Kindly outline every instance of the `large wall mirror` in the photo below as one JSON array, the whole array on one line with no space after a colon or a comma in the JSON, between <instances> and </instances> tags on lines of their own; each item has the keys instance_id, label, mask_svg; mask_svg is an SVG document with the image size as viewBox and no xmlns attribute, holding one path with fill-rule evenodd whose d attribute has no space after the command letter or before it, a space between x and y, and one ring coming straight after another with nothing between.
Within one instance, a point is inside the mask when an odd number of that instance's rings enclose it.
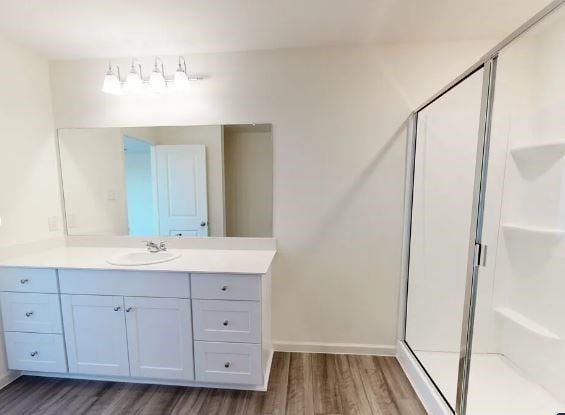
<instances>
[{"instance_id":1,"label":"large wall mirror","mask_svg":"<svg viewBox=\"0 0 565 415\"><path fill-rule=\"evenodd\" d=\"M120 235L143 236L216 237L272 237L273 209L273 145L271 125L267 124L248 125L187 126L77 129L59 129L58 134L67 231L69 235Z\"/></svg>"}]
</instances>

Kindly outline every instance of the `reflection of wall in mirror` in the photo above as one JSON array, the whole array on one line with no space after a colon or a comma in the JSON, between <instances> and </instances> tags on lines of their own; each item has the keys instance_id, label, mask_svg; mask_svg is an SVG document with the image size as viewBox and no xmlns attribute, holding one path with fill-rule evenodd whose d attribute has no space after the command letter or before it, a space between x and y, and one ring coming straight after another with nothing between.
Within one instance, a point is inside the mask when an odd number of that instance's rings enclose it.
<instances>
[{"instance_id":1,"label":"reflection of wall in mirror","mask_svg":"<svg viewBox=\"0 0 565 415\"><path fill-rule=\"evenodd\" d=\"M225 182L226 214L226 236L249 237L272 237L273 224L273 147L271 125L258 125L256 126L225 126L224 133Z\"/></svg>"},{"instance_id":2,"label":"reflection of wall in mirror","mask_svg":"<svg viewBox=\"0 0 565 415\"><path fill-rule=\"evenodd\" d=\"M107 128L105 129L87 129L63 130L59 131L61 161L63 177L65 204L69 234L80 235L124 235L128 232L125 192L124 167L122 133L119 128Z\"/></svg>"}]
</instances>

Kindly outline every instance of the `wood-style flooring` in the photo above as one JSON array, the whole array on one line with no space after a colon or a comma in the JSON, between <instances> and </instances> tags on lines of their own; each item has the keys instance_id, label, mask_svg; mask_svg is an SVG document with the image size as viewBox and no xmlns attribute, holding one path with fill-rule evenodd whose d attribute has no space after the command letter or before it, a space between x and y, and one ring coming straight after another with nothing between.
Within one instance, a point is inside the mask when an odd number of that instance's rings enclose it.
<instances>
[{"instance_id":1,"label":"wood-style flooring","mask_svg":"<svg viewBox=\"0 0 565 415\"><path fill-rule=\"evenodd\" d=\"M157 415L161 414L250 415L258 414L319 415L359 414L366 415L424 415L425 411L395 358L391 357L289 353L275 353L268 392L258 392L179 387L33 377L24 376L0 391L0 414L34 414L70 415L87 414L136 414Z\"/></svg>"}]
</instances>

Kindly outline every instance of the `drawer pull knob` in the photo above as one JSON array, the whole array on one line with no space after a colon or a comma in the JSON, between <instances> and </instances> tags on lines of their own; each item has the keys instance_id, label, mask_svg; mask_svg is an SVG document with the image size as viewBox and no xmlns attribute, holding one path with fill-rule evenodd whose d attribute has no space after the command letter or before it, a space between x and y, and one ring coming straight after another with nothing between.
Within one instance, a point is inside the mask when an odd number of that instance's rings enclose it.
<instances>
[{"instance_id":1,"label":"drawer pull knob","mask_svg":"<svg viewBox=\"0 0 565 415\"><path fill-rule=\"evenodd\" d=\"M22 279L21 278L20 283L23 284L29 283L29 279L25 278L26 279Z\"/></svg>"},{"instance_id":2,"label":"drawer pull knob","mask_svg":"<svg viewBox=\"0 0 565 415\"><path fill-rule=\"evenodd\" d=\"M230 362L226 362L224 365L225 368L229 368L230 366Z\"/></svg>"},{"instance_id":3,"label":"drawer pull knob","mask_svg":"<svg viewBox=\"0 0 565 415\"><path fill-rule=\"evenodd\" d=\"M115 306L114 309L114 311L120 311L121 309L121 307L119 306Z\"/></svg>"},{"instance_id":4,"label":"drawer pull knob","mask_svg":"<svg viewBox=\"0 0 565 415\"><path fill-rule=\"evenodd\" d=\"M228 320L224 320L223 322L223 326L228 326L229 323Z\"/></svg>"},{"instance_id":5,"label":"drawer pull knob","mask_svg":"<svg viewBox=\"0 0 565 415\"><path fill-rule=\"evenodd\" d=\"M221 290L225 292L226 290L227 292L227 286L223 286L222 285Z\"/></svg>"},{"instance_id":6,"label":"drawer pull knob","mask_svg":"<svg viewBox=\"0 0 565 415\"><path fill-rule=\"evenodd\" d=\"M32 311L27 312L25 313L26 317L30 317L34 315L34 312Z\"/></svg>"},{"instance_id":7,"label":"drawer pull knob","mask_svg":"<svg viewBox=\"0 0 565 415\"><path fill-rule=\"evenodd\" d=\"M127 307L125 311L128 313L132 311L132 307L128 307L128 309Z\"/></svg>"},{"instance_id":8,"label":"drawer pull knob","mask_svg":"<svg viewBox=\"0 0 565 415\"><path fill-rule=\"evenodd\" d=\"M31 358L32 357L35 357L39 354L38 351L34 351L30 353Z\"/></svg>"}]
</instances>

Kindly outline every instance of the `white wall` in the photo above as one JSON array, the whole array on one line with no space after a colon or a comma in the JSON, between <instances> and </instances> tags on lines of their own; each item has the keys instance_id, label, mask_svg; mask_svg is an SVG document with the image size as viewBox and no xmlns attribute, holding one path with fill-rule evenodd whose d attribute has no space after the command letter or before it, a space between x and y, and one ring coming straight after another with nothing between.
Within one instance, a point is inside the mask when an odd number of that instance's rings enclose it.
<instances>
[{"instance_id":1,"label":"white wall","mask_svg":"<svg viewBox=\"0 0 565 415\"><path fill-rule=\"evenodd\" d=\"M272 123L274 143L274 234L279 244L273 271L273 326L275 340L292 348L304 348L305 343L342 343L371 345L374 352L395 344L399 283L405 140L404 123L412 107L436 91L486 51L487 42L470 42L464 44L443 46L436 44L378 48L311 49L200 55L188 56L190 67L207 77L204 81L192 85L192 93L182 97L112 97L99 92L108 61L54 62L50 65L56 125L60 127ZM165 58L166 67L173 70L175 58ZM128 60L118 61L124 69Z\"/></svg>"},{"instance_id":2,"label":"white wall","mask_svg":"<svg viewBox=\"0 0 565 415\"><path fill-rule=\"evenodd\" d=\"M0 256L9 247L63 236L61 231L49 232L48 223L48 216L56 216L60 229L62 226L57 165L51 105L50 89L47 62L27 50L0 38L0 53L2 60L0 67L0 125L2 126L0 158L0 214L2 221L0 228ZM0 379L6 375L6 367L4 357L4 344L0 341Z\"/></svg>"}]
</instances>

